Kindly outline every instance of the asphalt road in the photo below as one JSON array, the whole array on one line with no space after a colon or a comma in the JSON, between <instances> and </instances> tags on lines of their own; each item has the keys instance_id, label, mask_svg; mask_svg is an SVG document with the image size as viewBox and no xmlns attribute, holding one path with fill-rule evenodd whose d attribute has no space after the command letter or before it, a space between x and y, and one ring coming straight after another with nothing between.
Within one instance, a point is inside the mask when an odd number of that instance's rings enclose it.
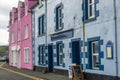
<instances>
[{"instance_id":1,"label":"asphalt road","mask_svg":"<svg viewBox=\"0 0 120 80\"><path fill-rule=\"evenodd\" d=\"M0 68L0 80L34 80L29 78L13 73L5 70L4 70Z\"/></svg>"}]
</instances>

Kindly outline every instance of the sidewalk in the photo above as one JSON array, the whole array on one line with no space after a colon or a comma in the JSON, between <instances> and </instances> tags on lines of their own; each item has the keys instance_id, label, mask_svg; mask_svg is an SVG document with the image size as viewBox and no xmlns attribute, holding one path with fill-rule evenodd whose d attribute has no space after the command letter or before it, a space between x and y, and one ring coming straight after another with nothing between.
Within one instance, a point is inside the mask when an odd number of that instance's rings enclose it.
<instances>
[{"instance_id":1,"label":"sidewalk","mask_svg":"<svg viewBox=\"0 0 120 80\"><path fill-rule=\"evenodd\" d=\"M36 77L41 78L45 80L73 80L71 79L70 79L66 76L56 74L52 73L47 73L43 74L43 73L29 70L21 69L20 69L13 67L9 66L6 62L2 67L13 70L19 72L29 75Z\"/></svg>"}]
</instances>

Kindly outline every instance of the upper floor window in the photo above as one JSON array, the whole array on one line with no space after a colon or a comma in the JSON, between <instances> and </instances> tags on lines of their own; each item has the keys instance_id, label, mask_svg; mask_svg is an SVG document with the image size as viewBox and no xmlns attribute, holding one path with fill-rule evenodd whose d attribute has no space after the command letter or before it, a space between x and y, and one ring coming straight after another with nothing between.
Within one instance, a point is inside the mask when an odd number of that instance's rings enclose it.
<instances>
[{"instance_id":1,"label":"upper floor window","mask_svg":"<svg viewBox=\"0 0 120 80\"><path fill-rule=\"evenodd\" d=\"M12 32L12 40L11 40L13 44L14 40L14 32Z\"/></svg>"},{"instance_id":2,"label":"upper floor window","mask_svg":"<svg viewBox=\"0 0 120 80\"><path fill-rule=\"evenodd\" d=\"M39 17L38 22L38 35L42 35L45 34L45 30L44 27L45 29L44 20L45 22L44 17L46 16L42 15L44 16Z\"/></svg>"},{"instance_id":3,"label":"upper floor window","mask_svg":"<svg viewBox=\"0 0 120 80\"><path fill-rule=\"evenodd\" d=\"M62 29L63 28L62 21L63 18L62 13L62 3L60 6L56 7L56 29L57 31Z\"/></svg>"},{"instance_id":4,"label":"upper floor window","mask_svg":"<svg viewBox=\"0 0 120 80\"><path fill-rule=\"evenodd\" d=\"M30 53L29 48L25 48L24 51L24 61L25 63L29 63L29 55Z\"/></svg>"},{"instance_id":5,"label":"upper floor window","mask_svg":"<svg viewBox=\"0 0 120 80\"><path fill-rule=\"evenodd\" d=\"M24 34L24 39L27 39L29 34L28 33L28 25L27 25L23 28L25 28L24 31L25 31Z\"/></svg>"},{"instance_id":6,"label":"upper floor window","mask_svg":"<svg viewBox=\"0 0 120 80\"><path fill-rule=\"evenodd\" d=\"M20 41L20 30L18 30L18 41Z\"/></svg>"},{"instance_id":7,"label":"upper floor window","mask_svg":"<svg viewBox=\"0 0 120 80\"><path fill-rule=\"evenodd\" d=\"M84 22L88 22L96 20L96 17L100 16L99 15L99 10L97 10L96 6L97 8L97 2L98 4L99 0L83 0L84 4L83 2L84 5L83 10L83 20Z\"/></svg>"},{"instance_id":8,"label":"upper floor window","mask_svg":"<svg viewBox=\"0 0 120 80\"><path fill-rule=\"evenodd\" d=\"M29 5L25 4L25 16L29 15L28 14L28 6Z\"/></svg>"},{"instance_id":9,"label":"upper floor window","mask_svg":"<svg viewBox=\"0 0 120 80\"><path fill-rule=\"evenodd\" d=\"M88 18L91 18L95 17L95 1L93 0L88 0Z\"/></svg>"}]
</instances>

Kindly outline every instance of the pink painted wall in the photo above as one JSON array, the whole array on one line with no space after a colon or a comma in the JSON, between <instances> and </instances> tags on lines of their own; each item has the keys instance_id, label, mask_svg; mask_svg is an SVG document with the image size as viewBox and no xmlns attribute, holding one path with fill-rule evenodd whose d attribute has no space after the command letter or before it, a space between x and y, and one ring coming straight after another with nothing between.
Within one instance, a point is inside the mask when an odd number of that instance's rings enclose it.
<instances>
[{"instance_id":1,"label":"pink painted wall","mask_svg":"<svg viewBox=\"0 0 120 80\"><path fill-rule=\"evenodd\" d=\"M17 13L16 9L18 8L12 8L12 12L10 18L10 31L9 29L10 33L9 35L10 37L10 44L9 42L10 46L10 50L9 48L10 55L9 53L10 61L10 65L12 66L16 66L18 64L15 63L14 65L12 62L12 55L11 57L12 53L11 47L12 48L11 46L16 46L17 44L16 45L17 41L16 42L17 38L17 37L14 38L14 42L12 42L12 32L14 32L14 36L17 36L17 32L16 34L17 28L17 23L16 21L13 25L12 22L12 16L15 16L14 21L17 17L17 15L16 17Z\"/></svg>"},{"instance_id":2,"label":"pink painted wall","mask_svg":"<svg viewBox=\"0 0 120 80\"><path fill-rule=\"evenodd\" d=\"M12 13L15 13L12 15L10 15L10 19L9 23L10 27L9 33L10 39L9 47L10 45L9 51L9 55L10 63L8 63L12 66L16 66L17 68L18 64L19 63L15 62L17 63L13 65L11 61L13 60L11 59L13 59L11 55L12 55L12 50L10 49L14 46L20 46L20 52L21 64L21 68L30 69L32 70L33 68L33 61L32 46L32 16L31 11L30 13L29 11L27 16L25 16L25 5L24 7L22 6L21 8L20 3L19 1L18 4L18 11L20 11L21 15L20 17L22 18L19 20L18 19L18 13L17 11L16 13L14 8L12 9ZM29 56L29 63L26 64L24 61L24 50L25 48L29 48L29 53L30 51ZM23 3L28 5L28 9L30 10L31 8L37 4L37 0L33 1L25 0L25 3ZM27 24L28 26L29 35L27 39L24 39L24 28ZM15 39L14 41L16 42L12 43L11 41L12 37L12 33L13 31L15 35ZM20 40L19 42L18 39L18 30L20 30L21 35ZM11 23L12 19L12 17L13 15L15 20L14 24ZM19 56L20 55L16 55L16 61L17 61L17 60Z\"/></svg>"}]
</instances>

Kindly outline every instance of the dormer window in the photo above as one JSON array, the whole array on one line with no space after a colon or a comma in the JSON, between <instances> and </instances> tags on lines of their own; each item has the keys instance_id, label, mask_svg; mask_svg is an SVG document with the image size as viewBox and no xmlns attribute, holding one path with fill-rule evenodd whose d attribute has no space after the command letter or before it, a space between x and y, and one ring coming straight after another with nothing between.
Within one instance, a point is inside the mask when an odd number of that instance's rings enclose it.
<instances>
[{"instance_id":1,"label":"dormer window","mask_svg":"<svg viewBox=\"0 0 120 80\"><path fill-rule=\"evenodd\" d=\"M25 4L25 16L29 15L28 14L28 6L29 5Z\"/></svg>"}]
</instances>

